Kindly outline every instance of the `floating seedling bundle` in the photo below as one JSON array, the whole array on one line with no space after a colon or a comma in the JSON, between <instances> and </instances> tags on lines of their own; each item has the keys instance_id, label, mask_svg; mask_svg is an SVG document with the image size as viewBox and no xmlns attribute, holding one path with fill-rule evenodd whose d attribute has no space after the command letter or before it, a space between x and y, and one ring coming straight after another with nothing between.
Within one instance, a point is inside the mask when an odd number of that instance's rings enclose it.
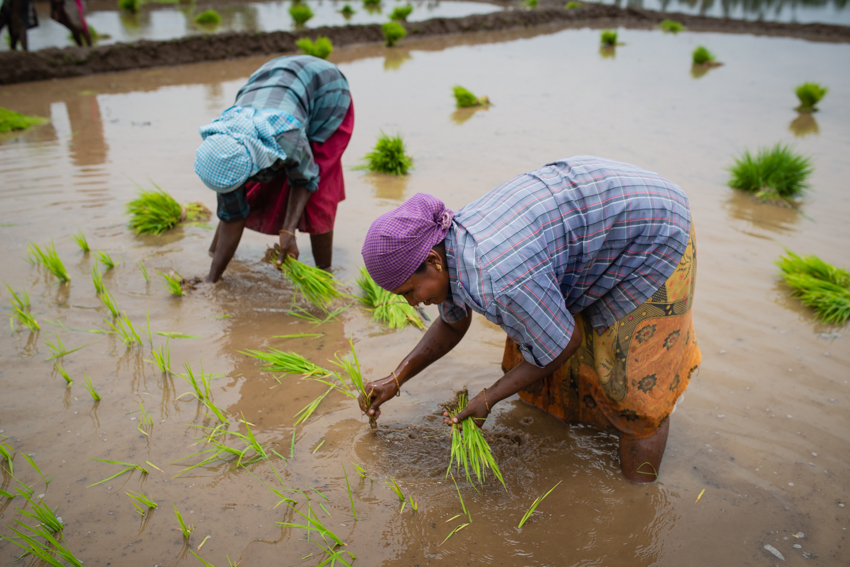
<instances>
[{"instance_id":1,"label":"floating seedling bundle","mask_svg":"<svg viewBox=\"0 0 850 567\"><path fill-rule=\"evenodd\" d=\"M470 471L475 474L476 480L482 484L486 479L486 469L489 468L504 487L504 480L490 448L480 429L470 416L459 423L451 425L451 444L450 463L447 469L447 478L453 465L457 461L457 471L463 465L465 476L469 482L474 483ZM456 392L456 399L441 406L452 418L464 410L468 403L468 392L466 388Z\"/></svg>"},{"instance_id":2,"label":"floating seedling bundle","mask_svg":"<svg viewBox=\"0 0 850 567\"><path fill-rule=\"evenodd\" d=\"M800 101L800 105L796 108L799 112L806 113L817 112L816 104L828 93L828 88L813 82L808 82L800 85L795 89L795 93Z\"/></svg>"},{"instance_id":3,"label":"floating seedling bundle","mask_svg":"<svg viewBox=\"0 0 850 567\"><path fill-rule=\"evenodd\" d=\"M202 203L196 202L181 206L174 198L161 188L154 184L155 190L139 189L138 197L127 204L126 213L131 216L130 226L138 234L151 234L158 235L182 223L194 223L206 220L210 217L211 213Z\"/></svg>"},{"instance_id":4,"label":"floating seedling bundle","mask_svg":"<svg viewBox=\"0 0 850 567\"><path fill-rule=\"evenodd\" d=\"M462 108L484 106L488 106L491 104L488 97L484 96L482 97L478 97L464 87L458 85L458 86L453 87L453 94L456 100L456 108Z\"/></svg>"},{"instance_id":5,"label":"floating seedling bundle","mask_svg":"<svg viewBox=\"0 0 850 567\"><path fill-rule=\"evenodd\" d=\"M360 299L366 305L373 310L373 319L386 323L392 329L399 329L404 327L408 324L412 324L421 329L425 328L422 320L415 308L411 306L401 297L380 287L371 277L365 267L362 267L357 282L364 294Z\"/></svg>"},{"instance_id":6,"label":"floating seedling bundle","mask_svg":"<svg viewBox=\"0 0 850 567\"><path fill-rule=\"evenodd\" d=\"M309 38L302 38L295 42L296 44L301 51L305 54L323 59L327 59L333 51L333 46L331 40L324 36L318 36L315 41L315 42Z\"/></svg>"},{"instance_id":7,"label":"floating seedling bundle","mask_svg":"<svg viewBox=\"0 0 850 567\"><path fill-rule=\"evenodd\" d=\"M850 274L847 270L835 267L812 255L801 257L786 249L786 256L782 256L777 262L784 280L792 289L792 294L799 298L804 305L812 307L823 322L834 325L844 325L850 318Z\"/></svg>"},{"instance_id":8,"label":"floating seedling bundle","mask_svg":"<svg viewBox=\"0 0 850 567\"><path fill-rule=\"evenodd\" d=\"M413 167L413 158L406 154L406 149L403 138L400 135L390 136L382 132L373 150L364 156L365 164L356 168L359 169L366 169L373 172L386 173L396 175L403 175L407 174L408 170Z\"/></svg>"},{"instance_id":9,"label":"floating seedling bundle","mask_svg":"<svg viewBox=\"0 0 850 567\"><path fill-rule=\"evenodd\" d=\"M728 169L732 175L729 184L733 188L752 193L761 200L779 203L786 203L788 199L800 196L808 186L807 179L813 170L810 158L797 154L785 145L777 144L771 148L761 148L755 156L746 150L741 158L736 158L735 164Z\"/></svg>"},{"instance_id":10,"label":"floating seedling bundle","mask_svg":"<svg viewBox=\"0 0 850 567\"><path fill-rule=\"evenodd\" d=\"M334 300L342 296L339 287L339 283L330 272L305 264L289 256L278 266L277 261L281 253L280 246L276 243L273 248L267 249L264 260L279 269L284 275L309 302L323 309Z\"/></svg>"}]
</instances>

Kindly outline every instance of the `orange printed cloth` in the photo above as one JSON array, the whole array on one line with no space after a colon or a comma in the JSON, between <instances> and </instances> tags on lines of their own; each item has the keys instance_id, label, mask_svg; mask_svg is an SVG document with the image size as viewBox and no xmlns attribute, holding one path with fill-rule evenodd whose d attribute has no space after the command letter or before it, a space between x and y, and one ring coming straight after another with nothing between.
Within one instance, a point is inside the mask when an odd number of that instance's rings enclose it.
<instances>
[{"instance_id":1,"label":"orange printed cloth","mask_svg":"<svg viewBox=\"0 0 850 567\"><path fill-rule=\"evenodd\" d=\"M652 436L669 416L701 360L692 319L692 306L696 276L696 244L692 221L688 246L676 269L667 281L650 299L599 335L580 314L575 315L576 323L583 333L583 341L577 352L557 371L519 392L520 398L568 422L592 425L602 430L628 438L638 439ZM517 344L507 338L502 365L505 373L524 361Z\"/></svg>"}]
</instances>

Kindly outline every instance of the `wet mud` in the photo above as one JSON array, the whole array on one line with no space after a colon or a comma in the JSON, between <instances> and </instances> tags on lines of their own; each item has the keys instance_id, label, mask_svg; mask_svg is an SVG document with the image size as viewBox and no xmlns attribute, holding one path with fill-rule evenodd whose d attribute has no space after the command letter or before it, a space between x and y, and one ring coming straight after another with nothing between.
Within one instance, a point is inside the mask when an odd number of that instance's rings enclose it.
<instances>
[{"instance_id":1,"label":"wet mud","mask_svg":"<svg viewBox=\"0 0 850 567\"><path fill-rule=\"evenodd\" d=\"M81 47L51 48L33 52L0 52L0 84L6 84L86 75L134 69L178 65L206 61L214 61L268 54L290 53L297 50L295 42L302 37L328 36L338 48L355 44L383 42L380 25L322 27L299 33L285 32L235 32L194 36L168 41L145 41L88 48ZM560 29L591 27L622 27L636 29L647 29L672 16L686 25L692 31L734 33L803 38L811 41L850 42L850 27L824 24L802 24L735 20L666 13L596 4L588 4L572 10L564 10L562 4L553 0L543 0L537 10L516 10L451 19L439 18L408 24L408 38L416 38L544 26Z\"/></svg>"}]
</instances>

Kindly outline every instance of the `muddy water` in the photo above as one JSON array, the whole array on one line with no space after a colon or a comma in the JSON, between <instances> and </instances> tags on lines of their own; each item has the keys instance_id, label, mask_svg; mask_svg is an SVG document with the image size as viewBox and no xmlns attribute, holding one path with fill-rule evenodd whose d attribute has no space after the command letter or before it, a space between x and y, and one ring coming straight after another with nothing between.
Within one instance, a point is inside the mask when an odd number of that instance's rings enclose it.
<instances>
[{"instance_id":1,"label":"muddy water","mask_svg":"<svg viewBox=\"0 0 850 567\"><path fill-rule=\"evenodd\" d=\"M729 0L717 3L712 0L604 0L602 3L626 7L632 7L678 13L747 20L808 23L816 22L846 25L850 24L850 12L844 0Z\"/></svg>"},{"instance_id":2,"label":"muddy water","mask_svg":"<svg viewBox=\"0 0 850 567\"><path fill-rule=\"evenodd\" d=\"M638 488L620 478L615 439L588 429L567 426L514 399L499 405L486 426L502 465L508 490L490 484L480 493L460 485L473 522L441 546L462 513L454 488L443 479L449 448L434 410L461 384L475 392L498 378L504 334L479 317L458 349L408 385L384 410L381 433L373 433L348 398L333 393L297 432L294 458L272 461L289 487L320 490L329 500L320 515L364 565L774 565L763 545L775 546L789 565L847 565L850 354L847 329L825 328L785 293L771 264L784 247L850 265L846 152L850 136L850 46L729 35L620 31L625 45L603 58L594 31L569 31L532 36L526 32L409 43L402 49L361 48L334 52L353 89L358 125L343 163L354 167L381 130L402 133L416 162L413 174L402 180L347 171L347 200L340 206L334 253L340 279L352 281L360 264L359 251L369 220L419 191L432 192L456 209L514 175L560 157L587 152L641 164L678 182L690 195L700 248L700 274L694 315L705 360L674 417L659 483ZM268 462L233 472L224 464L172 478L181 468L171 463L200 449L192 446L204 419L185 381L155 371L148 346L127 349L113 337L83 331L106 328L104 310L90 284L91 257L80 254L68 236L80 227L93 245L122 261L104 277L119 306L141 327L149 312L151 329L198 335L197 339L171 339L173 366L212 371L215 403L247 420L260 441L288 457L295 413L324 390L323 385L265 373L239 351L267 345L297 351L323 365L353 337L367 378L385 376L421 336L417 330L387 333L355 307L318 329L289 315L291 292L275 273L258 262L270 238L248 233L223 283L170 298L154 270L175 269L187 277L205 273L210 229L186 227L160 237L134 237L120 215L136 184L158 183L182 201L216 202L191 171L198 127L229 105L240 85L262 58L2 87L0 104L53 118L50 124L22 135L0 137L0 249L4 281L29 289L41 334L7 334L0 344L0 425L9 445L31 454L52 482L48 488L19 456L14 471L63 516L68 545L86 565L198 565L181 541L171 502L196 526L191 542L214 565L227 565L226 556L245 565L317 565L320 561L303 534L273 524L293 519L260 482L277 483ZM726 168L737 151L785 141L814 157L816 168L802 214L753 202L725 188ZM25 242L52 239L73 276L65 288L25 261ZM800 129L792 88L804 80L819 80L832 88L813 124ZM492 99L493 108L458 114L449 92L456 82ZM56 332L68 348L87 345L61 361L75 382L68 394L47 356ZM697 43L708 46L727 64L694 79L688 55ZM162 468L85 488L121 469L89 458L150 463ZM145 525L124 492L141 490L161 504ZM420 509L399 514L397 497L383 483L392 475ZM532 500L562 480L522 531L515 527ZM138 400L154 416L151 436L137 432ZM358 519L353 522L340 461L348 467ZM17 519L18 500L1 502L3 527ZM88 375L104 397L94 405L81 385ZM321 332L319 339L273 339L274 335ZM18 549L2 541L3 563L12 561ZM146 284L135 264L140 260L155 277ZM358 479L351 462L364 466L372 478Z\"/></svg>"},{"instance_id":3,"label":"muddy water","mask_svg":"<svg viewBox=\"0 0 850 567\"><path fill-rule=\"evenodd\" d=\"M98 45L143 40L169 40L197 34L230 31L288 31L297 29L289 13L292 3L284 0L266 2L243 2L220 6L207 6L200 4L146 7L137 14L127 14L110 5L108 9L94 9L88 13L87 22L103 36ZM338 0L305 2L315 14L306 25L306 29L327 26L359 25L385 22L393 9L404 4L390 1L368 10L359 2L350 3L356 12L347 19L339 11L345 3ZM460 1L432 1L416 0L409 3L415 8L408 18L409 23L438 17L454 18L503 10L501 6L484 2ZM39 6L39 26L27 32L30 50L75 45L67 28L50 19L49 5ZM222 22L214 27L194 24L194 17L210 7L215 8L222 17ZM8 50L8 31L4 31L0 38L0 49Z\"/></svg>"}]
</instances>

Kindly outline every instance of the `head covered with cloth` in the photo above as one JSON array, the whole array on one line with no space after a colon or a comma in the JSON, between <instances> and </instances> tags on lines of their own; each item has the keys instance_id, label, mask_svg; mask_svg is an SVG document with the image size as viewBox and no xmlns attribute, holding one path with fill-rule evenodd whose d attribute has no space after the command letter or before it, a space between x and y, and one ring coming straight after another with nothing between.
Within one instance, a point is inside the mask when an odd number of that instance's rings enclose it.
<instances>
[{"instance_id":1,"label":"head covered with cloth","mask_svg":"<svg viewBox=\"0 0 850 567\"><path fill-rule=\"evenodd\" d=\"M433 283L439 289L441 281L445 280L444 289L433 297L436 301L448 291L448 274L440 255L432 249L442 243L451 225L454 214L442 201L430 195L418 193L400 207L377 218L368 230L362 250L365 266L376 283L388 291L396 292L413 277L427 278L428 282L439 276Z\"/></svg>"}]
</instances>

